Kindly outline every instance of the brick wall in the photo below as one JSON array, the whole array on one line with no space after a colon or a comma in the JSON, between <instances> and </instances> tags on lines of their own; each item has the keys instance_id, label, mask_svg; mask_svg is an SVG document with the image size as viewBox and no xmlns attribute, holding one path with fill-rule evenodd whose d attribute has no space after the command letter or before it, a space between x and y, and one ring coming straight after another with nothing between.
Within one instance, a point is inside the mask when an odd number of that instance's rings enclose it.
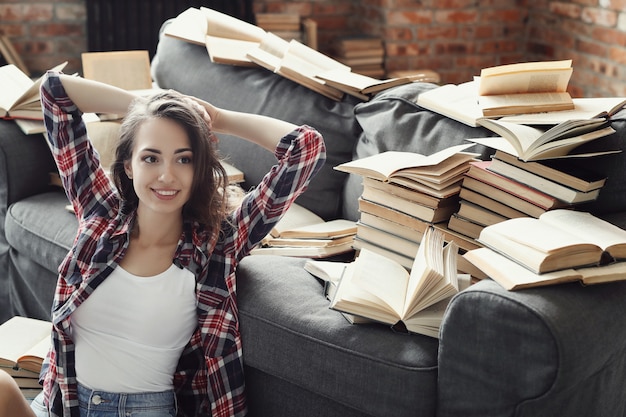
<instances>
[{"instance_id":1,"label":"brick wall","mask_svg":"<svg viewBox=\"0 0 626 417\"><path fill-rule=\"evenodd\" d=\"M347 32L358 32L374 34L383 38L386 44L386 70L430 68L439 72L443 82L457 83L469 80L484 67L528 60L573 59L574 72L570 85L572 94L576 96L626 96L626 0L574 0L568 1L524 0L322 0L289 2L273 0L255 0L256 11L297 11L318 21L321 49L331 37Z\"/></svg>"},{"instance_id":2,"label":"brick wall","mask_svg":"<svg viewBox=\"0 0 626 417\"><path fill-rule=\"evenodd\" d=\"M35 74L39 73L64 61L68 60L67 72L75 72L80 70L80 53L86 51L87 47L86 22L86 10L84 0L62 0L50 1L36 0L0 0L0 33L8 35L28 68Z\"/></svg>"},{"instance_id":3,"label":"brick wall","mask_svg":"<svg viewBox=\"0 0 626 417\"><path fill-rule=\"evenodd\" d=\"M295 12L305 17L313 17L318 23L320 48L326 52L330 42L337 36L352 33L368 33L382 37L386 43L386 70L430 68L439 72L443 82L457 83L469 80L484 67L520 61L573 58L574 74L570 83L572 95L579 96L626 95L626 0L582 0L560 1L538 0L323 0L299 1L255 0L255 10L259 12ZM27 64L35 72L42 71L64 60L70 61L68 71L80 71L80 53L86 50L86 16L84 0L3 0L0 4L0 32L10 35Z\"/></svg>"}]
</instances>

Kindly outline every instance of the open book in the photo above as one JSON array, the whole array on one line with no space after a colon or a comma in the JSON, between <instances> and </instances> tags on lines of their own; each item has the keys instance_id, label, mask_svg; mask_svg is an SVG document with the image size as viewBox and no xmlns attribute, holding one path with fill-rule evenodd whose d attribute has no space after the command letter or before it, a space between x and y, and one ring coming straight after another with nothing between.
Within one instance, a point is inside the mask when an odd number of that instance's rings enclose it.
<instances>
[{"instance_id":1,"label":"open book","mask_svg":"<svg viewBox=\"0 0 626 417\"><path fill-rule=\"evenodd\" d=\"M251 255L277 255L314 258L324 258L352 251L352 245L357 228L356 222L344 219L338 219L326 221L315 213L297 204L292 205L268 235L262 241L260 245L252 250Z\"/></svg>"},{"instance_id":2,"label":"open book","mask_svg":"<svg viewBox=\"0 0 626 417\"><path fill-rule=\"evenodd\" d=\"M600 265L617 260L626 259L626 231L586 212L563 209L546 211L536 219L527 217L511 219L486 227L482 230L478 239L479 243L513 260L533 272L539 274L566 269Z\"/></svg>"},{"instance_id":3,"label":"open book","mask_svg":"<svg viewBox=\"0 0 626 417\"><path fill-rule=\"evenodd\" d=\"M50 322L18 316L17 315L0 325L0 368L12 368L16 370L24 369L33 373L39 373L44 359L51 345L51 337L52 325Z\"/></svg>"},{"instance_id":4,"label":"open book","mask_svg":"<svg viewBox=\"0 0 626 417\"><path fill-rule=\"evenodd\" d=\"M507 289L512 291L535 287L545 286L573 282L580 282L585 285L598 284L626 280L626 262L618 262L600 266L564 269L540 274L533 272L507 257L500 254L488 248L480 248L466 252L463 257L482 271L489 277Z\"/></svg>"},{"instance_id":5,"label":"open book","mask_svg":"<svg viewBox=\"0 0 626 417\"><path fill-rule=\"evenodd\" d=\"M475 159L475 154L462 152L468 148L467 143L447 148L428 156L412 152L388 151L338 165L335 170L352 173L386 182L396 183L412 189L411 183L418 183L437 190L441 190L461 180L463 175L469 168L469 163Z\"/></svg>"},{"instance_id":6,"label":"open book","mask_svg":"<svg viewBox=\"0 0 626 417\"><path fill-rule=\"evenodd\" d=\"M404 77L397 77L384 80L380 80L369 76L349 71L335 69L316 74L316 77L324 80L327 84L340 90L346 93L354 96L366 101L375 93L397 86L410 83L412 82L412 78L408 76Z\"/></svg>"},{"instance_id":7,"label":"open book","mask_svg":"<svg viewBox=\"0 0 626 417\"><path fill-rule=\"evenodd\" d=\"M444 247L444 234L433 228L428 228L424 234L410 273L400 264L382 255L367 249L362 249L355 261L346 268L338 285L330 306L333 309L391 325L395 329L437 337L443 314L451 296L457 293L459 289L457 277L456 256L458 249L454 242L449 243Z\"/></svg>"},{"instance_id":8,"label":"open book","mask_svg":"<svg viewBox=\"0 0 626 417\"><path fill-rule=\"evenodd\" d=\"M610 126L610 121L605 118L597 118L593 119L587 119L569 120L547 129L543 129L531 126L491 119L482 119L477 122L501 136L499 137L469 139L470 141L504 151L525 161L529 161L556 158L591 156L597 154L616 152L612 151L581 154L570 153L576 148L586 143L611 134L616 131Z\"/></svg>"},{"instance_id":9,"label":"open book","mask_svg":"<svg viewBox=\"0 0 626 417\"><path fill-rule=\"evenodd\" d=\"M478 84L475 80L459 84L446 84L421 93L418 96L416 101L417 105L472 127L477 127L480 119L484 118L482 111L478 104Z\"/></svg>"},{"instance_id":10,"label":"open book","mask_svg":"<svg viewBox=\"0 0 626 417\"><path fill-rule=\"evenodd\" d=\"M356 222L344 219L338 219L327 221L311 211L298 204L292 204L282 218L274 227L269 235L274 238L299 238L303 239L312 238L327 238L340 237L356 233Z\"/></svg>"},{"instance_id":11,"label":"open book","mask_svg":"<svg viewBox=\"0 0 626 417\"><path fill-rule=\"evenodd\" d=\"M28 119L43 120L39 88L41 84L42 77L34 81L13 64L10 64L0 67L0 100L0 118L23 118ZM53 68L56 71L60 71L66 66L67 61Z\"/></svg>"},{"instance_id":12,"label":"open book","mask_svg":"<svg viewBox=\"0 0 626 417\"><path fill-rule=\"evenodd\" d=\"M315 75L333 70L338 71L350 72L350 68L336 60L296 40L287 41L269 32L262 40L257 48L251 49L247 55L250 60L263 67L310 89L335 100L340 100L343 96L344 92L326 83L326 81Z\"/></svg>"},{"instance_id":13,"label":"open book","mask_svg":"<svg viewBox=\"0 0 626 417\"><path fill-rule=\"evenodd\" d=\"M165 29L164 34L168 36L206 47L210 58L212 62L245 66L250 66L254 65L246 55L249 50L257 47L266 34L265 30L255 25L206 7L197 8L191 7L177 16Z\"/></svg>"},{"instance_id":14,"label":"open book","mask_svg":"<svg viewBox=\"0 0 626 417\"><path fill-rule=\"evenodd\" d=\"M566 90L573 71L571 60L556 61L528 62L485 68L481 71L478 91L479 99L479 104L484 116L493 117L515 114L567 110L574 109L574 104L570 95Z\"/></svg>"}]
</instances>

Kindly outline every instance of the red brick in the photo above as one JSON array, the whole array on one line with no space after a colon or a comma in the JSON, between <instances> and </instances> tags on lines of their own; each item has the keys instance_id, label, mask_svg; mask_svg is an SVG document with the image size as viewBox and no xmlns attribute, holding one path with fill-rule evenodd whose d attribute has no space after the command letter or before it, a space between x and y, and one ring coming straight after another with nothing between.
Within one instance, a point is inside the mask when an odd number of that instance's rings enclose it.
<instances>
[{"instance_id":1,"label":"red brick","mask_svg":"<svg viewBox=\"0 0 626 417\"><path fill-rule=\"evenodd\" d=\"M31 35L36 36L46 37L53 36L84 36L86 31L85 25L78 24L60 23L48 23L46 24L32 24L30 27L30 31Z\"/></svg>"},{"instance_id":2,"label":"red brick","mask_svg":"<svg viewBox=\"0 0 626 417\"><path fill-rule=\"evenodd\" d=\"M52 4L34 4L36 5L24 6L23 13L23 19L30 22L37 21L35 22L49 21L53 19L54 13Z\"/></svg>"},{"instance_id":3,"label":"red brick","mask_svg":"<svg viewBox=\"0 0 626 417\"><path fill-rule=\"evenodd\" d=\"M472 23L478 21L478 11L435 11L435 20L440 23L451 23L455 24L466 23Z\"/></svg>"},{"instance_id":4,"label":"red brick","mask_svg":"<svg viewBox=\"0 0 626 417\"><path fill-rule=\"evenodd\" d=\"M417 27L417 38L421 40L438 39L454 39L458 37L459 30L457 26L429 26L425 27Z\"/></svg>"},{"instance_id":5,"label":"red brick","mask_svg":"<svg viewBox=\"0 0 626 417\"><path fill-rule=\"evenodd\" d=\"M596 8L584 8L581 17L584 22L607 27L614 27L617 22L617 13L613 11Z\"/></svg>"},{"instance_id":6,"label":"red brick","mask_svg":"<svg viewBox=\"0 0 626 417\"><path fill-rule=\"evenodd\" d=\"M600 57L603 57L607 55L608 50L606 46L595 42L579 39L576 43L576 50L583 53Z\"/></svg>"},{"instance_id":7,"label":"red brick","mask_svg":"<svg viewBox=\"0 0 626 417\"><path fill-rule=\"evenodd\" d=\"M430 24L433 20L433 15L432 11L420 10L414 11L388 11L386 15L386 21L389 26L415 25L424 24Z\"/></svg>"},{"instance_id":8,"label":"red brick","mask_svg":"<svg viewBox=\"0 0 626 417\"><path fill-rule=\"evenodd\" d=\"M612 9L618 11L626 11L626 0L608 0L608 4L607 8ZM596 4L594 3L589 6Z\"/></svg>"},{"instance_id":9,"label":"red brick","mask_svg":"<svg viewBox=\"0 0 626 417\"><path fill-rule=\"evenodd\" d=\"M617 62L618 63L623 65L626 64L626 48L622 47L614 46L609 48L609 55L610 59Z\"/></svg>"},{"instance_id":10,"label":"red brick","mask_svg":"<svg viewBox=\"0 0 626 417\"><path fill-rule=\"evenodd\" d=\"M9 22L23 21L23 6L16 4L14 5L0 5L0 21Z\"/></svg>"},{"instance_id":11,"label":"red brick","mask_svg":"<svg viewBox=\"0 0 626 417\"><path fill-rule=\"evenodd\" d=\"M408 28L389 28L385 30L383 35L385 40L392 41L409 41L415 39L412 29Z\"/></svg>"},{"instance_id":12,"label":"red brick","mask_svg":"<svg viewBox=\"0 0 626 417\"><path fill-rule=\"evenodd\" d=\"M0 34L2 34L11 37L17 37L25 35L26 26L20 23L11 23L7 24L3 23L0 27Z\"/></svg>"},{"instance_id":13,"label":"red brick","mask_svg":"<svg viewBox=\"0 0 626 417\"><path fill-rule=\"evenodd\" d=\"M575 19L579 18L581 14L581 6L573 4L569 2L550 2L549 11L554 14Z\"/></svg>"},{"instance_id":14,"label":"red brick","mask_svg":"<svg viewBox=\"0 0 626 417\"><path fill-rule=\"evenodd\" d=\"M86 8L84 4L58 4L55 9L55 14L57 18L62 21L86 21Z\"/></svg>"},{"instance_id":15,"label":"red brick","mask_svg":"<svg viewBox=\"0 0 626 417\"><path fill-rule=\"evenodd\" d=\"M591 37L595 40L601 42L608 44L615 45L626 45L626 33L611 28L599 27L593 27L590 32Z\"/></svg>"}]
</instances>

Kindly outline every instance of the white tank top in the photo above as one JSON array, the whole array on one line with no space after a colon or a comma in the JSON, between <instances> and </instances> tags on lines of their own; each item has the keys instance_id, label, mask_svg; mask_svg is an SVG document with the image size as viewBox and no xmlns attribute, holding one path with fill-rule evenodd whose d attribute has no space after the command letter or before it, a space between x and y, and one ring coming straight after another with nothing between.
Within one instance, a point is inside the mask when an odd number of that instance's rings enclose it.
<instances>
[{"instance_id":1,"label":"white tank top","mask_svg":"<svg viewBox=\"0 0 626 417\"><path fill-rule=\"evenodd\" d=\"M167 271L152 277L141 277L133 275L118 266L77 309L72 316L72 334L75 345L75 364L78 383L92 389L121 393L156 392L173 388L173 375L183 349L187 344L197 325L195 287L195 277L190 271L172 265Z\"/></svg>"}]
</instances>

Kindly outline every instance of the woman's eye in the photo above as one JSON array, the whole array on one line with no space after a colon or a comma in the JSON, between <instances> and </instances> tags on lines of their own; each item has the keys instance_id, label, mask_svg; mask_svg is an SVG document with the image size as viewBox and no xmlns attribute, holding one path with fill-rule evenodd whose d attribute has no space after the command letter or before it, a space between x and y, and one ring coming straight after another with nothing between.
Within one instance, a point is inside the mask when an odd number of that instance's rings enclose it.
<instances>
[{"instance_id":1,"label":"woman's eye","mask_svg":"<svg viewBox=\"0 0 626 417\"><path fill-rule=\"evenodd\" d=\"M179 158L179 162L182 164L191 164L193 162L192 158L188 156L184 156L184 157Z\"/></svg>"},{"instance_id":2,"label":"woman's eye","mask_svg":"<svg viewBox=\"0 0 626 417\"><path fill-rule=\"evenodd\" d=\"M143 161L150 164L157 162L157 158L155 156L149 155L143 157Z\"/></svg>"}]
</instances>

